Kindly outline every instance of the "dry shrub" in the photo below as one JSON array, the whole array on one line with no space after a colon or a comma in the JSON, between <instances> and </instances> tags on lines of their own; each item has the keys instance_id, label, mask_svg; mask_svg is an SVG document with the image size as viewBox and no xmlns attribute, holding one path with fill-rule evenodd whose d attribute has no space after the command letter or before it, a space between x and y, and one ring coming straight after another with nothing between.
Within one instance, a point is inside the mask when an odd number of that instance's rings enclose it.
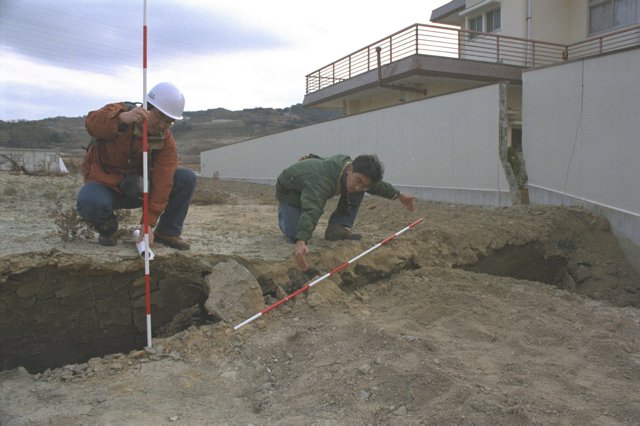
<instances>
[{"instance_id":1,"label":"dry shrub","mask_svg":"<svg viewBox=\"0 0 640 426\"><path fill-rule=\"evenodd\" d=\"M192 204L202 205L223 204L232 204L232 199L231 194L225 191L219 189L211 188L204 188L206 189L197 190L194 194L192 200Z\"/></svg>"},{"instance_id":2,"label":"dry shrub","mask_svg":"<svg viewBox=\"0 0 640 426\"><path fill-rule=\"evenodd\" d=\"M55 233L55 235L60 237L63 241L73 241L81 238L86 239L92 239L95 235L89 224L82 219L77 212L76 208L73 206L66 209L63 206L61 201L57 200L52 207L48 209L49 215L53 220L58 229Z\"/></svg>"},{"instance_id":3,"label":"dry shrub","mask_svg":"<svg viewBox=\"0 0 640 426\"><path fill-rule=\"evenodd\" d=\"M57 229L53 235L60 237L64 241L75 241L81 239L95 239L95 232L91 225L86 222L78 213L74 205L65 209L61 200L57 200L52 207L48 208L49 216L53 219ZM133 229L140 225L133 222L133 215L131 210L120 209L115 211L116 216L119 224L119 228L116 234L117 238L122 238L131 237Z\"/></svg>"}]
</instances>

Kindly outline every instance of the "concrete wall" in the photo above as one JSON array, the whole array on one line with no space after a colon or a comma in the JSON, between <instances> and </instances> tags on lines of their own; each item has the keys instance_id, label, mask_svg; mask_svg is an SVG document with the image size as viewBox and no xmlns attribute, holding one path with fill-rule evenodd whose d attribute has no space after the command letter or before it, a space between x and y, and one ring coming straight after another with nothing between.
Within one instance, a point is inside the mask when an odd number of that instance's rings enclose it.
<instances>
[{"instance_id":1,"label":"concrete wall","mask_svg":"<svg viewBox=\"0 0 640 426\"><path fill-rule=\"evenodd\" d=\"M578 204L594 210L608 218L614 231L625 236L640 247L640 72L640 48L590 59L523 72L523 143L529 181L529 195L532 202L547 204Z\"/></svg>"},{"instance_id":2,"label":"concrete wall","mask_svg":"<svg viewBox=\"0 0 640 426\"><path fill-rule=\"evenodd\" d=\"M303 155L311 152L323 156L342 153L355 157L359 154L376 153L386 166L385 179L403 190L431 200L472 204L497 205L510 205L509 188L498 156L499 108L499 85L492 85L351 116L208 151L201 154L201 171L203 176L211 177L215 175L225 179L242 179L256 182L273 183L280 171Z\"/></svg>"},{"instance_id":3,"label":"concrete wall","mask_svg":"<svg viewBox=\"0 0 640 426\"><path fill-rule=\"evenodd\" d=\"M67 170L59 155L53 151L33 149L20 149L2 148L0 151L0 170L13 170L14 163L31 173L51 173L62 172L66 174Z\"/></svg>"}]
</instances>

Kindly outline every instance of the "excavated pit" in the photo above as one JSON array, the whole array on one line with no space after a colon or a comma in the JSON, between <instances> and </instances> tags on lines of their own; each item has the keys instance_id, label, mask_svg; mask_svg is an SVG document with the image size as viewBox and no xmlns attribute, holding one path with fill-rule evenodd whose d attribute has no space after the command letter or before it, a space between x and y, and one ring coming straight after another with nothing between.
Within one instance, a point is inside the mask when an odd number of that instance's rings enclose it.
<instances>
[{"instance_id":1,"label":"excavated pit","mask_svg":"<svg viewBox=\"0 0 640 426\"><path fill-rule=\"evenodd\" d=\"M23 366L32 373L41 372L47 369L85 361L93 357L139 349L146 346L146 329L144 268L139 260L123 260L117 263L97 263L86 260L76 262L67 258L57 258L10 275L0 286L0 308L2 312L0 326L0 347L1 371ZM202 308L206 298L202 279L211 268L199 261L180 256L154 260L151 284L152 298L152 327L154 336L175 332L193 325L212 320Z\"/></svg>"},{"instance_id":2,"label":"excavated pit","mask_svg":"<svg viewBox=\"0 0 640 426\"><path fill-rule=\"evenodd\" d=\"M523 245L515 246L506 246L492 251L478 260L476 263L456 266L456 268L478 273L483 273L496 276L510 277L522 280L541 282L563 288L568 287L567 282L569 275L567 258L560 253L550 254L543 245L537 242L530 242Z\"/></svg>"},{"instance_id":3,"label":"excavated pit","mask_svg":"<svg viewBox=\"0 0 640 426\"><path fill-rule=\"evenodd\" d=\"M5 276L5 281L0 283L0 348L1 370L9 370L21 366L33 374L67 365L83 363L94 357L140 349L146 346L145 282L143 263L138 259L127 259L112 264L75 256L55 255L36 261L27 261L25 266ZM281 265L272 263L267 275L258 274L254 293L241 293L244 282L254 280L252 273L229 258L219 256L196 258L177 254L170 257L157 258L152 262L151 291L152 333L154 337L170 336L192 326L226 319L211 310L212 299L219 302L230 312L237 299L260 298L247 312L254 314L265 297L279 298L300 288L311 279L311 275L302 273L285 262ZM340 275L339 280L346 290L352 290L387 277L402 270L416 268L412 257L390 267L360 265ZM212 277L215 282L227 281L228 288L217 288L210 298ZM236 265L237 269L232 266L224 273L221 265Z\"/></svg>"},{"instance_id":4,"label":"excavated pit","mask_svg":"<svg viewBox=\"0 0 640 426\"><path fill-rule=\"evenodd\" d=\"M0 275L0 370L9 370L23 365L32 374L66 365L86 362L91 358L116 353L124 353L146 346L146 330L144 268L140 259L123 259L117 262L106 262L76 255L54 254L37 259L29 254L12 258L12 265ZM151 289L153 337L168 337L191 326L223 320L234 323L263 308L265 300L279 299L301 287L311 279L286 262L253 263L244 275L240 274L241 267L228 256L216 255L197 257L177 253L153 260ZM539 282L575 292L577 284L589 278L580 265L566 255L576 249L564 242L551 245L534 241L519 245L508 245L483 252L474 263L456 264L452 267L472 272ZM394 256L385 255L366 259L343 271L333 279L347 293L405 270L417 269L424 265L425 259L419 259L412 250L397 250ZM236 306L246 303L238 318L225 318ZM225 286L212 290L211 284L226 281ZM223 315L211 307L212 301L218 302ZM255 280L256 287L241 285ZM227 269L219 269L227 263Z\"/></svg>"}]
</instances>

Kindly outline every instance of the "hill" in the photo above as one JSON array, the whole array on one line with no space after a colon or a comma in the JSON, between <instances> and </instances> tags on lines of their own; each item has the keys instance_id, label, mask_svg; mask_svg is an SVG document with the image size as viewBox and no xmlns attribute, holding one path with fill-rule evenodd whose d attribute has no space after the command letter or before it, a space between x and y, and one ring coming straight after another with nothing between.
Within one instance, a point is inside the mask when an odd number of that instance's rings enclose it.
<instances>
[{"instance_id":1,"label":"hill","mask_svg":"<svg viewBox=\"0 0 640 426\"><path fill-rule=\"evenodd\" d=\"M173 128L182 162L189 164L198 164L200 152L215 148L227 144L293 129L337 118L343 115L333 111L304 109L300 103L283 109L265 108L256 108L233 111L222 108L211 109L204 111L184 112L185 119L177 122ZM27 121L0 121L0 146L18 148L40 148L53 149L61 153L65 159L82 155L89 138L84 126L84 117L55 117L41 120Z\"/></svg>"}]
</instances>

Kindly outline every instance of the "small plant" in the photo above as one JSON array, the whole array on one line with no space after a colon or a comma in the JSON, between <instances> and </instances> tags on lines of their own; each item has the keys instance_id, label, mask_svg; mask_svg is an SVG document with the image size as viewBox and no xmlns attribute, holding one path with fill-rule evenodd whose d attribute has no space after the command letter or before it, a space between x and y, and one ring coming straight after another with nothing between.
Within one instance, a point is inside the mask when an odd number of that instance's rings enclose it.
<instances>
[{"instance_id":1,"label":"small plant","mask_svg":"<svg viewBox=\"0 0 640 426\"><path fill-rule=\"evenodd\" d=\"M54 234L58 236L64 241L73 241L80 238L87 239L91 239L95 236L94 232L87 223L79 215L75 207L74 206L64 209L61 201L57 200L53 207L49 208L49 215L53 220L58 229Z\"/></svg>"},{"instance_id":2,"label":"small plant","mask_svg":"<svg viewBox=\"0 0 640 426\"><path fill-rule=\"evenodd\" d=\"M54 223L58 228L54 235L58 236L64 241L75 241L79 239L91 239L95 238L95 231L85 220L81 218L74 205L65 209L61 200L59 199L54 203L54 207L49 208L49 216L54 219ZM135 225L129 223L133 216L131 210L123 210L115 210L117 221L121 225L115 236L119 238L124 238L131 237L132 230ZM122 226L127 224L132 226Z\"/></svg>"}]
</instances>

